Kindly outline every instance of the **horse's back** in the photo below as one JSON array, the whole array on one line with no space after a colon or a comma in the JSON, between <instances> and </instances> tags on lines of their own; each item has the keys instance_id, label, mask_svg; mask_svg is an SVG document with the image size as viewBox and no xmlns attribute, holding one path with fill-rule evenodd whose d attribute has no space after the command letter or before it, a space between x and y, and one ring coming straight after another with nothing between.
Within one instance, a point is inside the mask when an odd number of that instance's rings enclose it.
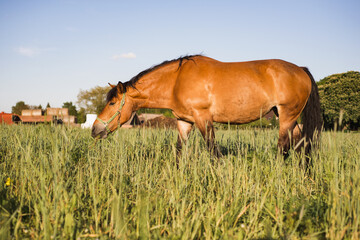
<instances>
[{"instance_id":1,"label":"horse's back","mask_svg":"<svg viewBox=\"0 0 360 240\"><path fill-rule=\"evenodd\" d=\"M199 111L208 112L213 121L220 122L246 123L257 119L268 112L272 107L284 104L291 104L295 100L306 101L311 89L311 84L306 73L299 67L291 63L281 60L264 60L244 62L234 62L230 63L222 62L206 57L196 57L194 60L186 62L181 69L174 90L174 97L178 104L190 114L195 111Z\"/></svg>"}]
</instances>

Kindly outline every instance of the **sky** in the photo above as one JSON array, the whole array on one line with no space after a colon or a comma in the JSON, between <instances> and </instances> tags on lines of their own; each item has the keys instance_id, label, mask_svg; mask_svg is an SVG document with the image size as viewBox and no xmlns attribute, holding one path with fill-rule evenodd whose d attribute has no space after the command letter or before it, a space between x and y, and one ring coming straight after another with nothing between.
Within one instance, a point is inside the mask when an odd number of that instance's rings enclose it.
<instances>
[{"instance_id":1,"label":"sky","mask_svg":"<svg viewBox=\"0 0 360 240\"><path fill-rule=\"evenodd\" d=\"M0 0L0 111L11 112L11 107L21 100L30 105L40 105L44 107L49 103L51 107L62 107L64 102L77 102L77 96L81 90L87 90L97 86L105 86L108 82L113 83L128 81L139 72L159 63L189 54L201 54L226 62L277 58L308 67L317 81L331 74L360 70L360 0L354 0L247 0L218 0L146 1L134 0L130 1L96 0Z\"/></svg>"}]
</instances>

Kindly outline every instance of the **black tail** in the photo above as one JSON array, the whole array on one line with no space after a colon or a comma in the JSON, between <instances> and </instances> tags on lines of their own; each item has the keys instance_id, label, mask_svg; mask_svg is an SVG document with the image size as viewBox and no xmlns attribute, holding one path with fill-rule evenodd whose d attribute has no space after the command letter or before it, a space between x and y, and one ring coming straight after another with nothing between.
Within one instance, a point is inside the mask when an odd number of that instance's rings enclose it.
<instances>
[{"instance_id":1,"label":"black tail","mask_svg":"<svg viewBox=\"0 0 360 240\"><path fill-rule=\"evenodd\" d=\"M310 71L305 67L301 67L307 74L311 80L312 85L311 92L306 105L303 111L303 137L305 137L306 143L305 152L308 156L311 150L311 149L319 140L323 123L321 111L319 94L317 85Z\"/></svg>"}]
</instances>

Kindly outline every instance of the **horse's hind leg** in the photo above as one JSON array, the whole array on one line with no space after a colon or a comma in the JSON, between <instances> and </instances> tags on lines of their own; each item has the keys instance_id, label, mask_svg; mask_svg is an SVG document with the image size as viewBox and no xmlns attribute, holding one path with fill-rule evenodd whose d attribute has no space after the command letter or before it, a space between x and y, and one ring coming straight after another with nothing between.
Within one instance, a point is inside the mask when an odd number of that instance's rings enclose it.
<instances>
[{"instance_id":1,"label":"horse's hind leg","mask_svg":"<svg viewBox=\"0 0 360 240\"><path fill-rule=\"evenodd\" d=\"M181 152L183 144L188 140L188 137L193 125L193 123L191 123L178 119L177 122L177 127L179 132L178 137L176 148L176 163L178 168L179 166L179 159L181 155Z\"/></svg>"},{"instance_id":2,"label":"horse's hind leg","mask_svg":"<svg viewBox=\"0 0 360 240\"><path fill-rule=\"evenodd\" d=\"M278 147L282 154L286 157L288 156L288 152L291 144L290 139L292 139L293 135L293 129L294 129L296 125L296 121L300 114L301 113L293 114L295 113L289 111L283 107L281 107L277 110L279 110L279 132Z\"/></svg>"},{"instance_id":3,"label":"horse's hind leg","mask_svg":"<svg viewBox=\"0 0 360 240\"><path fill-rule=\"evenodd\" d=\"M288 156L288 152L290 148L290 138L292 138L292 132L295 126L295 123L297 122L288 122L284 123L283 121L282 126L280 122L279 136L278 143L278 147L281 153L286 157Z\"/></svg>"}]
</instances>

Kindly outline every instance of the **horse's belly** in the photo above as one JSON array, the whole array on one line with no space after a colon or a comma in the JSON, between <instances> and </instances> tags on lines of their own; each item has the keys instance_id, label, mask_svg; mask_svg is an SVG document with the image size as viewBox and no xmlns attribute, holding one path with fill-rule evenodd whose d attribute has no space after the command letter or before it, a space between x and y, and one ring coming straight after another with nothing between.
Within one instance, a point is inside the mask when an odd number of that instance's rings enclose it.
<instances>
[{"instance_id":1,"label":"horse's belly","mask_svg":"<svg viewBox=\"0 0 360 240\"><path fill-rule=\"evenodd\" d=\"M270 111L273 106L272 102L258 101L254 101L246 104L237 104L231 103L215 105L212 106L211 110L213 118L213 121L223 123L235 123L239 124L252 122L264 116Z\"/></svg>"}]
</instances>

